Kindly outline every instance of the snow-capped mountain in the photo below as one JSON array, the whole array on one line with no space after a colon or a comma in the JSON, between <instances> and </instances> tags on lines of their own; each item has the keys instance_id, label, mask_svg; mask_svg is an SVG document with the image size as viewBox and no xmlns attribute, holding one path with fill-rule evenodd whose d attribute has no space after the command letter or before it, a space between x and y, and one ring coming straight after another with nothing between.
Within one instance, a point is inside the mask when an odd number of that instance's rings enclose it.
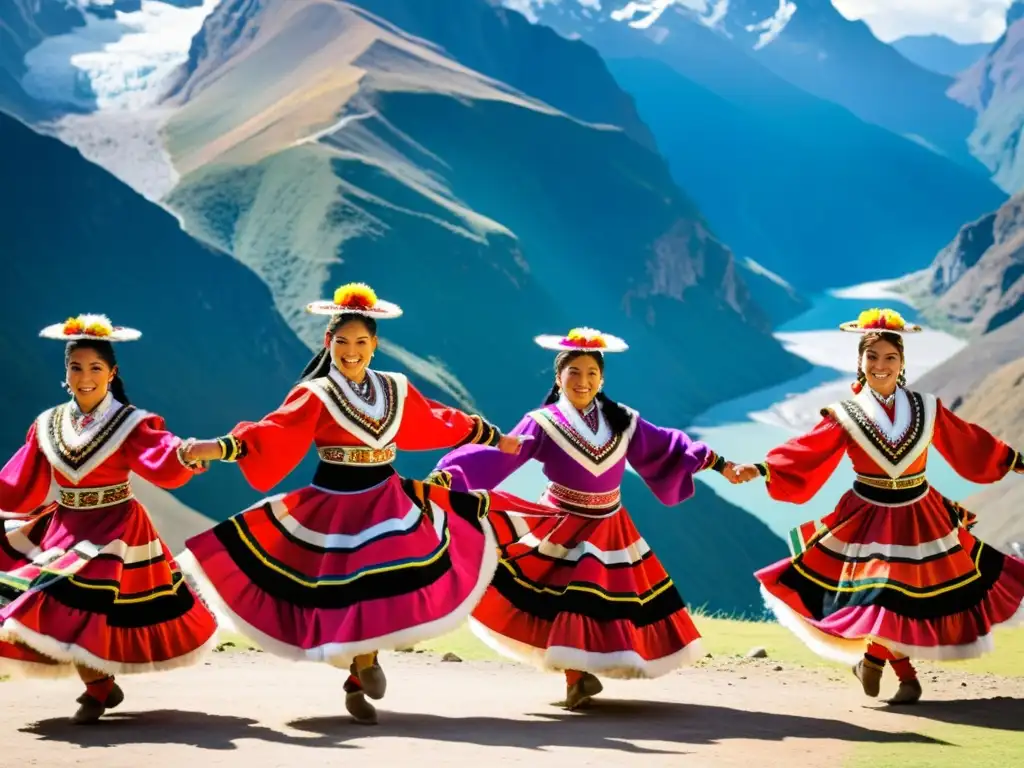
<instances>
[{"instance_id":1,"label":"snow-capped mountain","mask_svg":"<svg viewBox=\"0 0 1024 768\"><path fill-rule=\"evenodd\" d=\"M809 93L843 106L861 118L916 141L982 175L986 168L971 156L965 140L973 128L972 113L946 96L951 79L915 65L875 37L863 22L846 20L828 0L632 0L506 0L506 4L560 30L563 34L588 39L600 24L623 24L646 36L655 45L673 45L675 40L689 38L678 26L682 23L698 25L715 33L781 77Z\"/></svg>"}]
</instances>

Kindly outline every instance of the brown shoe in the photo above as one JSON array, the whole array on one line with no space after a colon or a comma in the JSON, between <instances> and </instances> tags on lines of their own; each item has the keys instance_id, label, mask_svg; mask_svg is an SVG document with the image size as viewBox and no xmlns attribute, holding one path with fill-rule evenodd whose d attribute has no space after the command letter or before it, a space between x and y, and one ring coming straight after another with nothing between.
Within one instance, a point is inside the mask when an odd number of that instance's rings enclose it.
<instances>
[{"instance_id":1,"label":"brown shoe","mask_svg":"<svg viewBox=\"0 0 1024 768\"><path fill-rule=\"evenodd\" d=\"M583 673L583 676L574 684L567 687L567 694L565 703L565 707L570 710L575 710L588 703L592 697L602 692L604 686L597 677L589 673Z\"/></svg>"},{"instance_id":2,"label":"brown shoe","mask_svg":"<svg viewBox=\"0 0 1024 768\"><path fill-rule=\"evenodd\" d=\"M373 725L378 724L378 718L376 708L369 702L368 702L362 692L354 692L352 693L347 693L345 703L346 709L356 722L360 724Z\"/></svg>"},{"instance_id":3,"label":"brown shoe","mask_svg":"<svg viewBox=\"0 0 1024 768\"><path fill-rule=\"evenodd\" d=\"M364 668L356 673L361 687L366 696L377 700L381 699L385 695L387 684L386 676L382 668L379 664L375 663L372 665Z\"/></svg>"},{"instance_id":4,"label":"brown shoe","mask_svg":"<svg viewBox=\"0 0 1024 768\"><path fill-rule=\"evenodd\" d=\"M861 658L853 668L853 673L861 682L864 693L871 697L878 697L880 690L880 684L884 669Z\"/></svg>"},{"instance_id":5,"label":"brown shoe","mask_svg":"<svg viewBox=\"0 0 1024 768\"><path fill-rule=\"evenodd\" d=\"M71 721L76 724L93 724L104 714L107 709L112 709L124 701L124 695L122 689L115 683L105 702L101 702L89 693L83 693L76 701L80 705Z\"/></svg>"},{"instance_id":6,"label":"brown shoe","mask_svg":"<svg viewBox=\"0 0 1024 768\"><path fill-rule=\"evenodd\" d=\"M886 702L892 705L908 705L917 703L920 699L922 695L922 687L920 683L917 679L906 681L901 681L898 689L895 695Z\"/></svg>"}]
</instances>

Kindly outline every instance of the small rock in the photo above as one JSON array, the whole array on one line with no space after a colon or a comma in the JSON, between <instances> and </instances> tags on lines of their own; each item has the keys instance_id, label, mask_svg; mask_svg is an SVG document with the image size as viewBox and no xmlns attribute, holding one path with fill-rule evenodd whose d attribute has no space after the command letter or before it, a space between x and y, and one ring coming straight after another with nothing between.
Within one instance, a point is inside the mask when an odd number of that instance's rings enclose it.
<instances>
[{"instance_id":1,"label":"small rock","mask_svg":"<svg viewBox=\"0 0 1024 768\"><path fill-rule=\"evenodd\" d=\"M445 653L441 660L444 662L462 662L462 659L452 652L447 652L449 653Z\"/></svg>"},{"instance_id":2,"label":"small rock","mask_svg":"<svg viewBox=\"0 0 1024 768\"><path fill-rule=\"evenodd\" d=\"M403 647L395 649L398 653L411 653L416 650L414 646L409 646L407 647Z\"/></svg>"},{"instance_id":3,"label":"small rock","mask_svg":"<svg viewBox=\"0 0 1024 768\"><path fill-rule=\"evenodd\" d=\"M961 682L961 687L967 687L967 682Z\"/></svg>"},{"instance_id":4,"label":"small rock","mask_svg":"<svg viewBox=\"0 0 1024 768\"><path fill-rule=\"evenodd\" d=\"M765 648L761 647L753 647L746 655L747 658L767 658L768 654Z\"/></svg>"},{"instance_id":5,"label":"small rock","mask_svg":"<svg viewBox=\"0 0 1024 768\"><path fill-rule=\"evenodd\" d=\"M777 666L773 667L773 671L777 672L782 671L783 671L783 667L780 665L775 665Z\"/></svg>"}]
</instances>

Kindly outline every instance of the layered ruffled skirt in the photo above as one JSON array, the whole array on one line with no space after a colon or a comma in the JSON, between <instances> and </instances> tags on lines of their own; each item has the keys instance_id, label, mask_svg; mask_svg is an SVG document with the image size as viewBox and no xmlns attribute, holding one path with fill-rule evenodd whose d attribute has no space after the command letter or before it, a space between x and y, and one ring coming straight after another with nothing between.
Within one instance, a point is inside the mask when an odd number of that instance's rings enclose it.
<instances>
[{"instance_id":1,"label":"layered ruffled skirt","mask_svg":"<svg viewBox=\"0 0 1024 768\"><path fill-rule=\"evenodd\" d=\"M491 513L501 550L501 557L493 582L472 614L471 626L480 639L501 654L549 671L574 670L612 678L656 678L704 656L698 631L675 584L635 526L626 509L622 507L604 517L589 517L562 512L552 518Z\"/></svg>"},{"instance_id":2,"label":"layered ruffled skirt","mask_svg":"<svg viewBox=\"0 0 1024 768\"><path fill-rule=\"evenodd\" d=\"M109 674L132 674L196 664L214 643L217 626L214 616L192 591L142 505L133 498L115 505L98 509L70 509L53 503L29 521L6 521L0 540L0 674L56 677L75 674L75 664Z\"/></svg>"},{"instance_id":3,"label":"layered ruffled skirt","mask_svg":"<svg viewBox=\"0 0 1024 768\"><path fill-rule=\"evenodd\" d=\"M432 638L457 628L469 615L493 577L497 561L496 539L487 518L492 506L515 510L531 508L502 493L458 493L395 475L365 490L342 492L310 486L292 492L271 496L186 542L187 551L178 559L224 622L271 653L294 660L322 661L347 669L354 656L406 646Z\"/></svg>"},{"instance_id":4,"label":"layered ruffled skirt","mask_svg":"<svg viewBox=\"0 0 1024 768\"><path fill-rule=\"evenodd\" d=\"M822 657L853 664L862 656L867 640L877 641L889 649L914 658L944 660L973 658L993 649L993 626L1016 623L1024 619L1024 560L1004 554L974 537L967 528L975 518L931 488L920 499L898 506L876 504L849 490L801 553L756 572L765 601L780 621Z\"/></svg>"}]
</instances>

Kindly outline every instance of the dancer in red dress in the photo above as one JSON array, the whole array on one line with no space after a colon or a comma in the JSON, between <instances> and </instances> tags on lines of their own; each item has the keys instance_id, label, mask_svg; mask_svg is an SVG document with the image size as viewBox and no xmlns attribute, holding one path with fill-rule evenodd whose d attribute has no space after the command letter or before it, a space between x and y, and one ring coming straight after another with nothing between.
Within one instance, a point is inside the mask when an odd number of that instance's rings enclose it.
<instances>
[{"instance_id":1,"label":"dancer in red dress","mask_svg":"<svg viewBox=\"0 0 1024 768\"><path fill-rule=\"evenodd\" d=\"M410 645L451 631L464 621L490 582L497 564L496 543L487 516L490 507L528 511L532 506L501 494L457 493L400 477L391 466L399 450L431 450L470 442L497 446L503 451L518 452L520 443L479 418L425 399L402 374L378 372L367 368L377 344L376 320L398 317L402 311L360 283L340 287L332 300L312 303L306 310L331 316L320 351L279 409L257 422L244 422L220 439L194 443L188 451L189 458L235 461L253 488L266 493L298 465L314 442L321 461L310 486L274 495L187 541L181 561L215 609L265 650L289 659L325 662L351 670L345 686L347 711L360 723L376 723L376 710L365 698L382 699L387 685L376 651Z\"/></svg>"},{"instance_id":2,"label":"dancer in red dress","mask_svg":"<svg viewBox=\"0 0 1024 768\"><path fill-rule=\"evenodd\" d=\"M1024 615L1024 561L991 548L968 532L974 517L929 486L925 474L928 448L933 445L960 475L976 483L994 483L1012 472L1024 472L1021 454L981 428L957 417L934 396L905 389L903 334L921 330L892 311L873 309L840 328L861 334L855 397L822 409L823 418L813 430L772 450L762 464L735 467L737 478L744 481L763 474L771 498L792 503L806 503L824 484L847 454L858 477L830 515L813 523L794 556L756 572L765 600L779 620L821 656L852 664L867 696L878 696L885 663L891 664L901 683L891 703L915 703L923 692L909 657L943 660L972 658L993 649L992 628L997 625L1019 622Z\"/></svg>"},{"instance_id":3,"label":"dancer in red dress","mask_svg":"<svg viewBox=\"0 0 1024 768\"><path fill-rule=\"evenodd\" d=\"M181 487L203 468L183 458L183 441L165 430L163 418L129 404L111 343L135 340L141 335L133 329L112 326L104 316L84 315L42 330L42 337L65 341L66 385L73 399L41 413L29 429L25 444L0 472L0 504L5 522L0 541L0 672L17 675L57 677L78 674L87 687L73 721L90 724L125 698L113 676L167 669L196 663L215 640L216 620L191 590L141 503L132 495L131 472L165 489ZM53 479L58 485L57 501L43 507Z\"/></svg>"},{"instance_id":4,"label":"dancer in red dress","mask_svg":"<svg viewBox=\"0 0 1024 768\"><path fill-rule=\"evenodd\" d=\"M548 518L492 513L502 556L494 581L473 613L470 626L483 641L505 656L566 675L566 708L576 709L604 689L598 675L622 679L656 678L703 657L700 635L672 578L637 529L622 500L620 488L628 463L663 504L677 505L693 497L697 472L731 469L731 465L702 442L691 440L683 431L656 426L603 394L605 354L627 349L622 339L583 327L563 335L537 337L538 345L556 352L553 388L543 406L527 414L510 434L530 438L518 455L506 455L485 446L463 446L441 459L431 481L456 490L493 489L532 458L541 463L548 482L542 499L559 514Z\"/></svg>"}]
</instances>

